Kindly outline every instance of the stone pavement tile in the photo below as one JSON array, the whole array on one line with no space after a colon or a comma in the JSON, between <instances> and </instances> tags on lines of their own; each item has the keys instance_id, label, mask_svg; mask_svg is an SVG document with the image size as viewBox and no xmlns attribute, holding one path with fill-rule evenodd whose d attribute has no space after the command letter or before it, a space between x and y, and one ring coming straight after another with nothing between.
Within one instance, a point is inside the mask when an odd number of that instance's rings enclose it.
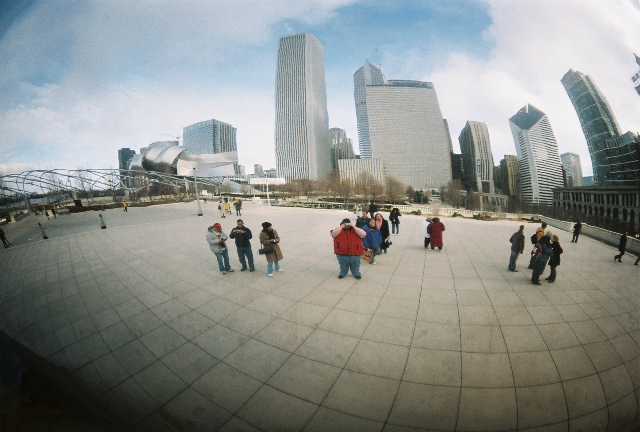
<instances>
[{"instance_id":1,"label":"stone pavement tile","mask_svg":"<svg viewBox=\"0 0 640 432\"><path fill-rule=\"evenodd\" d=\"M99 400L103 406L109 407L111 412L128 425L133 425L149 415L158 408L158 405L133 378L130 378L99 398ZM135 400L135 404L130 402Z\"/></svg>"},{"instance_id":2,"label":"stone pavement tile","mask_svg":"<svg viewBox=\"0 0 640 432\"><path fill-rule=\"evenodd\" d=\"M168 323L170 327L188 340L192 340L216 325L216 323L194 310L193 310L185 314Z\"/></svg>"},{"instance_id":3,"label":"stone pavement tile","mask_svg":"<svg viewBox=\"0 0 640 432\"><path fill-rule=\"evenodd\" d=\"M452 351L431 350L411 347L407 363L402 380L417 383L457 387L461 386L461 353Z\"/></svg>"},{"instance_id":4,"label":"stone pavement tile","mask_svg":"<svg viewBox=\"0 0 640 432\"><path fill-rule=\"evenodd\" d=\"M418 303L420 299L421 290L421 286L417 286L395 285L391 284L388 287L383 297L386 299L392 299L403 300Z\"/></svg>"},{"instance_id":5,"label":"stone pavement tile","mask_svg":"<svg viewBox=\"0 0 640 432\"><path fill-rule=\"evenodd\" d=\"M351 294L347 293L335 307L337 309L372 315L376 310L380 301L380 298L375 297Z\"/></svg>"},{"instance_id":6,"label":"stone pavement tile","mask_svg":"<svg viewBox=\"0 0 640 432\"><path fill-rule=\"evenodd\" d=\"M179 302L191 308L192 309L196 309L201 306L208 303L216 298L216 296L208 292L204 291L200 289L196 289L180 296L176 298Z\"/></svg>"},{"instance_id":7,"label":"stone pavement tile","mask_svg":"<svg viewBox=\"0 0 640 432\"><path fill-rule=\"evenodd\" d=\"M191 432L206 432L219 429L233 416L228 412L207 400L192 389L189 388L161 408L160 414L165 422L165 426L168 422L178 430L187 430Z\"/></svg>"},{"instance_id":8,"label":"stone pavement tile","mask_svg":"<svg viewBox=\"0 0 640 432\"><path fill-rule=\"evenodd\" d=\"M334 274L333 276L326 279L320 283L310 283L308 287L314 287L318 289L322 289L328 291L337 292L346 294L354 285L358 281L354 278L346 278L341 280L337 279L337 274ZM318 280L322 279L318 276Z\"/></svg>"},{"instance_id":9,"label":"stone pavement tile","mask_svg":"<svg viewBox=\"0 0 640 432\"><path fill-rule=\"evenodd\" d=\"M640 316L636 315L636 318L630 313L623 313L625 314L616 315L615 318L626 331L630 333L631 332L640 329ZM637 306L640 307L640 304ZM637 308L636 311L637 313Z\"/></svg>"},{"instance_id":10,"label":"stone pavement tile","mask_svg":"<svg viewBox=\"0 0 640 432\"><path fill-rule=\"evenodd\" d=\"M508 354L498 353L500 354L470 353L462 352L462 387L513 387L514 383Z\"/></svg>"},{"instance_id":11,"label":"stone pavement tile","mask_svg":"<svg viewBox=\"0 0 640 432\"><path fill-rule=\"evenodd\" d=\"M635 342L631 336L627 334L614 338L610 340L616 351L621 358L625 363L628 361L640 356L640 348Z\"/></svg>"},{"instance_id":12,"label":"stone pavement tile","mask_svg":"<svg viewBox=\"0 0 640 432\"><path fill-rule=\"evenodd\" d=\"M563 323L566 321L563 317L554 306L548 305L536 305L534 306L526 306L527 311L533 320L535 324L539 325L546 324L552 324Z\"/></svg>"},{"instance_id":13,"label":"stone pavement tile","mask_svg":"<svg viewBox=\"0 0 640 432\"><path fill-rule=\"evenodd\" d=\"M575 301L574 302L579 304L583 303L592 302L594 301L592 297L590 297L586 290L569 290L564 292Z\"/></svg>"},{"instance_id":14,"label":"stone pavement tile","mask_svg":"<svg viewBox=\"0 0 640 432\"><path fill-rule=\"evenodd\" d=\"M487 293L490 299L493 306L524 306L518 295L514 292L490 291ZM493 282L490 282L489 285L493 285Z\"/></svg>"},{"instance_id":15,"label":"stone pavement tile","mask_svg":"<svg viewBox=\"0 0 640 432\"><path fill-rule=\"evenodd\" d=\"M248 287L240 286L228 291L224 294L221 297L239 305L244 306L261 297L266 294L265 293L256 289Z\"/></svg>"},{"instance_id":16,"label":"stone pavement tile","mask_svg":"<svg viewBox=\"0 0 640 432\"><path fill-rule=\"evenodd\" d=\"M138 337L140 337L149 332L161 326L164 323L158 318L150 311L145 309L143 312L133 315L123 320L123 321L132 332Z\"/></svg>"},{"instance_id":17,"label":"stone pavement tile","mask_svg":"<svg viewBox=\"0 0 640 432\"><path fill-rule=\"evenodd\" d=\"M591 360L582 346L559 349L550 351L556 365L562 381L588 376L596 372Z\"/></svg>"},{"instance_id":18,"label":"stone pavement tile","mask_svg":"<svg viewBox=\"0 0 640 432\"><path fill-rule=\"evenodd\" d=\"M589 356L595 368L598 372L603 371L622 364L622 360L618 355L613 346L609 341L602 341L583 345L583 347Z\"/></svg>"},{"instance_id":19,"label":"stone pavement tile","mask_svg":"<svg viewBox=\"0 0 640 432\"><path fill-rule=\"evenodd\" d=\"M137 373L157 360L156 356L138 339L136 339L113 351L113 354L119 362L127 371L131 375Z\"/></svg>"},{"instance_id":20,"label":"stone pavement tile","mask_svg":"<svg viewBox=\"0 0 640 432\"><path fill-rule=\"evenodd\" d=\"M121 281L129 290L134 296L138 298L144 294L152 292L158 289L155 285L140 276L133 276L132 278L124 281L121 278Z\"/></svg>"},{"instance_id":21,"label":"stone pavement tile","mask_svg":"<svg viewBox=\"0 0 640 432\"><path fill-rule=\"evenodd\" d=\"M422 321L440 323L451 324L459 322L459 313L457 305L443 304L432 304L421 302L418 311L417 320Z\"/></svg>"},{"instance_id":22,"label":"stone pavement tile","mask_svg":"<svg viewBox=\"0 0 640 432\"><path fill-rule=\"evenodd\" d=\"M364 373L377 376L399 380L403 374L408 354L408 348L390 344L361 340L351 356L345 368L352 371Z\"/></svg>"},{"instance_id":23,"label":"stone pavement tile","mask_svg":"<svg viewBox=\"0 0 640 432\"><path fill-rule=\"evenodd\" d=\"M429 273L429 277L423 278L422 285L422 289L431 289L450 290L454 290L455 285L454 281L452 277L437 277Z\"/></svg>"},{"instance_id":24,"label":"stone pavement tile","mask_svg":"<svg viewBox=\"0 0 640 432\"><path fill-rule=\"evenodd\" d=\"M606 310L610 315L616 315L621 314L626 312L627 310L618 303L617 301L613 300L607 300L605 301L601 301L597 302L600 306Z\"/></svg>"},{"instance_id":25,"label":"stone pavement tile","mask_svg":"<svg viewBox=\"0 0 640 432\"><path fill-rule=\"evenodd\" d=\"M320 288L316 288L311 292L300 300L303 302L317 305L332 308L340 301L345 294L342 292L330 291Z\"/></svg>"},{"instance_id":26,"label":"stone pavement tile","mask_svg":"<svg viewBox=\"0 0 640 432\"><path fill-rule=\"evenodd\" d=\"M251 339L224 359L225 363L261 382L266 382L284 363L291 354L256 340Z\"/></svg>"},{"instance_id":27,"label":"stone pavement tile","mask_svg":"<svg viewBox=\"0 0 640 432\"><path fill-rule=\"evenodd\" d=\"M526 387L516 387L516 393L518 405L518 429L525 429L562 422L568 420L568 416L566 403L562 386L560 383Z\"/></svg>"},{"instance_id":28,"label":"stone pavement tile","mask_svg":"<svg viewBox=\"0 0 640 432\"><path fill-rule=\"evenodd\" d=\"M262 430L285 431L301 431L318 409L317 405L302 400L265 385L240 409L236 415L250 424ZM280 408L286 406L286 411Z\"/></svg>"},{"instance_id":29,"label":"stone pavement tile","mask_svg":"<svg viewBox=\"0 0 640 432\"><path fill-rule=\"evenodd\" d=\"M114 308L123 320L146 310L148 309L137 299L133 297L124 302L119 303L114 305Z\"/></svg>"},{"instance_id":30,"label":"stone pavement tile","mask_svg":"<svg viewBox=\"0 0 640 432\"><path fill-rule=\"evenodd\" d=\"M344 412L355 416L380 422L386 421L397 393L400 382L394 380L372 376L344 370L323 402L323 406Z\"/></svg>"},{"instance_id":31,"label":"stone pavement tile","mask_svg":"<svg viewBox=\"0 0 640 432\"><path fill-rule=\"evenodd\" d=\"M180 378L188 384L191 384L217 364L218 360L201 349L192 343L188 342L161 359L162 363Z\"/></svg>"},{"instance_id":32,"label":"stone pavement tile","mask_svg":"<svg viewBox=\"0 0 640 432\"><path fill-rule=\"evenodd\" d=\"M610 369L599 373L600 381L604 390L606 399L608 406L635 392L631 378L624 365L620 365Z\"/></svg>"},{"instance_id":33,"label":"stone pavement tile","mask_svg":"<svg viewBox=\"0 0 640 432\"><path fill-rule=\"evenodd\" d=\"M305 428L303 432L341 432L345 431L356 432L377 432L381 431L383 427L383 423L375 422L358 417L353 416L323 407L319 407L314 415Z\"/></svg>"},{"instance_id":34,"label":"stone pavement tile","mask_svg":"<svg viewBox=\"0 0 640 432\"><path fill-rule=\"evenodd\" d=\"M163 291L156 287L154 290L136 296L137 298L145 307L150 309L171 299L172 297Z\"/></svg>"},{"instance_id":35,"label":"stone pavement tile","mask_svg":"<svg viewBox=\"0 0 640 432\"><path fill-rule=\"evenodd\" d=\"M317 328L347 336L361 338L365 331L371 318L371 315L360 314L352 312L344 311L333 309Z\"/></svg>"},{"instance_id":36,"label":"stone pavement tile","mask_svg":"<svg viewBox=\"0 0 640 432\"><path fill-rule=\"evenodd\" d=\"M379 342L407 346L411 345L412 337L416 323L415 321L398 319L381 316L374 316L371 320L363 336L363 339Z\"/></svg>"},{"instance_id":37,"label":"stone pavement tile","mask_svg":"<svg viewBox=\"0 0 640 432\"><path fill-rule=\"evenodd\" d=\"M495 313L501 326L510 325L520 325L524 326L529 325L533 325L534 323L525 306L502 306L494 305Z\"/></svg>"},{"instance_id":38,"label":"stone pavement tile","mask_svg":"<svg viewBox=\"0 0 640 432\"><path fill-rule=\"evenodd\" d=\"M136 300L134 295L130 291L126 289L121 289L117 291L105 291L104 293L110 304L120 312L118 307L133 300ZM121 315L123 318L125 317Z\"/></svg>"},{"instance_id":39,"label":"stone pavement tile","mask_svg":"<svg viewBox=\"0 0 640 432\"><path fill-rule=\"evenodd\" d=\"M507 349L510 353L518 352L537 351L547 351L547 347L540 333L535 325L524 325L520 326L502 326L501 329L506 343Z\"/></svg>"},{"instance_id":40,"label":"stone pavement tile","mask_svg":"<svg viewBox=\"0 0 640 432\"><path fill-rule=\"evenodd\" d=\"M182 380L172 372L163 364L159 361L158 360L132 377L159 405L163 405L187 388L187 383Z\"/></svg>"},{"instance_id":41,"label":"stone pavement tile","mask_svg":"<svg viewBox=\"0 0 640 432\"><path fill-rule=\"evenodd\" d=\"M553 359L551 355L548 351L543 351L539 352L533 352L513 353L509 354L511 366L515 382L516 387L544 384L550 384L560 382L560 377Z\"/></svg>"},{"instance_id":42,"label":"stone pavement tile","mask_svg":"<svg viewBox=\"0 0 640 432\"><path fill-rule=\"evenodd\" d=\"M121 318L115 310L115 309L111 307L107 307L107 308L97 313L92 315L93 321L99 331L104 329L122 320Z\"/></svg>"},{"instance_id":43,"label":"stone pavement tile","mask_svg":"<svg viewBox=\"0 0 640 432\"><path fill-rule=\"evenodd\" d=\"M270 316L277 317L279 316L295 304L295 301L287 298L269 294L267 294L262 297L246 305L246 308L254 310Z\"/></svg>"},{"instance_id":44,"label":"stone pavement tile","mask_svg":"<svg viewBox=\"0 0 640 432\"><path fill-rule=\"evenodd\" d=\"M299 301L314 290L316 288L308 287L302 287L298 285L294 282L290 283L285 283L280 285L271 292L271 294L281 297L287 298L295 301Z\"/></svg>"},{"instance_id":45,"label":"stone pavement tile","mask_svg":"<svg viewBox=\"0 0 640 432\"><path fill-rule=\"evenodd\" d=\"M503 353L508 351L500 327L496 325L460 325L461 335L461 351L466 352L493 353Z\"/></svg>"},{"instance_id":46,"label":"stone pavement tile","mask_svg":"<svg viewBox=\"0 0 640 432\"><path fill-rule=\"evenodd\" d=\"M249 337L236 332L221 325L216 325L216 326L208 330L198 337L193 340L195 344L210 354L219 359L223 359L247 341Z\"/></svg>"},{"instance_id":47,"label":"stone pavement tile","mask_svg":"<svg viewBox=\"0 0 640 432\"><path fill-rule=\"evenodd\" d=\"M569 431L603 431L608 430L608 410L604 408L577 418L570 418L569 425Z\"/></svg>"},{"instance_id":48,"label":"stone pavement tile","mask_svg":"<svg viewBox=\"0 0 640 432\"><path fill-rule=\"evenodd\" d=\"M457 430L466 431L485 431L512 430L516 428L517 420L516 394L514 388L495 389L487 388L480 389L463 387L461 390L460 401L457 424Z\"/></svg>"},{"instance_id":49,"label":"stone pavement tile","mask_svg":"<svg viewBox=\"0 0 640 432\"><path fill-rule=\"evenodd\" d=\"M192 384L192 388L209 400L214 403L233 413L242 407L255 393L262 385L260 382L221 362L208 371Z\"/></svg>"},{"instance_id":50,"label":"stone pavement tile","mask_svg":"<svg viewBox=\"0 0 640 432\"><path fill-rule=\"evenodd\" d=\"M109 389L112 389L129 378L131 374L119 363L113 354L109 353L93 362L92 364L96 369L102 379Z\"/></svg>"},{"instance_id":51,"label":"stone pavement tile","mask_svg":"<svg viewBox=\"0 0 640 432\"><path fill-rule=\"evenodd\" d=\"M223 320L221 324L239 333L249 336L253 336L259 332L275 319L272 316L243 307L230 315L224 320Z\"/></svg>"},{"instance_id":52,"label":"stone pavement tile","mask_svg":"<svg viewBox=\"0 0 640 432\"><path fill-rule=\"evenodd\" d=\"M161 290L173 298L176 298L189 292L195 289L198 284L193 284L186 281L178 281L161 287ZM200 285L202 289L212 293L213 294L220 295L224 292L230 288L226 286L221 290L218 284L212 284L210 280L208 281L209 287ZM216 289L211 288L215 287Z\"/></svg>"},{"instance_id":53,"label":"stone pavement tile","mask_svg":"<svg viewBox=\"0 0 640 432\"><path fill-rule=\"evenodd\" d=\"M350 294L373 297L382 298L387 290L388 284L377 279L373 282L368 281L364 283L360 282L355 284L348 292Z\"/></svg>"},{"instance_id":54,"label":"stone pavement tile","mask_svg":"<svg viewBox=\"0 0 640 432\"><path fill-rule=\"evenodd\" d=\"M240 309L242 306L220 297L216 297L215 300L208 303L197 308L196 311L217 323L221 322L230 315Z\"/></svg>"},{"instance_id":55,"label":"stone pavement tile","mask_svg":"<svg viewBox=\"0 0 640 432\"><path fill-rule=\"evenodd\" d=\"M331 310L331 308L308 303L300 302L294 305L279 317L283 319L300 324L312 327L316 327L324 320Z\"/></svg>"},{"instance_id":56,"label":"stone pavement tile","mask_svg":"<svg viewBox=\"0 0 640 432\"><path fill-rule=\"evenodd\" d=\"M415 347L444 350L460 351L460 326L457 324L450 324L432 323L416 321L411 345Z\"/></svg>"},{"instance_id":57,"label":"stone pavement tile","mask_svg":"<svg viewBox=\"0 0 640 432\"><path fill-rule=\"evenodd\" d=\"M563 317L566 322L571 322L582 321L590 319L589 317L579 305L575 304L569 304L565 305L554 305L558 311Z\"/></svg>"},{"instance_id":58,"label":"stone pavement tile","mask_svg":"<svg viewBox=\"0 0 640 432\"><path fill-rule=\"evenodd\" d=\"M625 362L625 366L632 380L635 389L640 389L640 357L636 357L635 359Z\"/></svg>"},{"instance_id":59,"label":"stone pavement tile","mask_svg":"<svg viewBox=\"0 0 640 432\"><path fill-rule=\"evenodd\" d=\"M99 333L96 333L88 337L79 341L80 346L89 359L92 361L102 356L111 351L109 347L105 343Z\"/></svg>"},{"instance_id":60,"label":"stone pavement tile","mask_svg":"<svg viewBox=\"0 0 640 432\"><path fill-rule=\"evenodd\" d=\"M72 324L76 338L76 340L80 340L98 332L98 330L93 321L91 317L86 317ZM41 338L41 335L38 335L38 337L32 336L28 331L22 332L28 340L37 340ZM36 329L40 329L36 326L31 326L30 328Z\"/></svg>"},{"instance_id":61,"label":"stone pavement tile","mask_svg":"<svg viewBox=\"0 0 640 432\"><path fill-rule=\"evenodd\" d=\"M166 325L163 325L139 338L139 339L156 357L160 358L187 342L187 340L172 329Z\"/></svg>"},{"instance_id":62,"label":"stone pavement tile","mask_svg":"<svg viewBox=\"0 0 640 432\"><path fill-rule=\"evenodd\" d=\"M269 380L267 384L286 393L317 404L323 403L322 402L341 372L341 369L295 355L292 355Z\"/></svg>"},{"instance_id":63,"label":"stone pavement tile","mask_svg":"<svg viewBox=\"0 0 640 432\"><path fill-rule=\"evenodd\" d=\"M575 305L576 303L571 297L564 292L556 290L544 292L545 297L554 305L558 306L559 305Z\"/></svg>"},{"instance_id":64,"label":"stone pavement tile","mask_svg":"<svg viewBox=\"0 0 640 432\"><path fill-rule=\"evenodd\" d=\"M518 429L519 431L526 432L565 432L569 430L569 421L565 421L551 425L537 427L525 429Z\"/></svg>"},{"instance_id":65,"label":"stone pavement tile","mask_svg":"<svg viewBox=\"0 0 640 432\"><path fill-rule=\"evenodd\" d=\"M455 290L449 290L430 288L432 289L424 288L422 290L420 301L421 303L447 305L457 305L457 296Z\"/></svg>"},{"instance_id":66,"label":"stone pavement tile","mask_svg":"<svg viewBox=\"0 0 640 432\"><path fill-rule=\"evenodd\" d=\"M314 328L281 319L275 319L259 333L254 338L268 344L292 353L302 344L313 331Z\"/></svg>"},{"instance_id":67,"label":"stone pavement tile","mask_svg":"<svg viewBox=\"0 0 640 432\"><path fill-rule=\"evenodd\" d=\"M358 344L359 339L330 332L325 331L317 328L305 341L298 349L295 354L314 360L331 365L339 367L344 367Z\"/></svg>"},{"instance_id":68,"label":"stone pavement tile","mask_svg":"<svg viewBox=\"0 0 640 432\"><path fill-rule=\"evenodd\" d=\"M460 306L491 306L492 302L487 294L483 289L482 291L476 290L460 290L456 287L457 304Z\"/></svg>"},{"instance_id":69,"label":"stone pavement tile","mask_svg":"<svg viewBox=\"0 0 640 432\"><path fill-rule=\"evenodd\" d=\"M420 276L405 275L399 274L393 274L389 282L389 285L394 285L407 287L412 288L422 288L422 277ZM420 289L418 289L419 294Z\"/></svg>"},{"instance_id":70,"label":"stone pavement tile","mask_svg":"<svg viewBox=\"0 0 640 432\"><path fill-rule=\"evenodd\" d=\"M493 308L490 306L460 306L458 307L461 324L476 325L484 325L489 326L494 325L498 325L498 320Z\"/></svg>"},{"instance_id":71,"label":"stone pavement tile","mask_svg":"<svg viewBox=\"0 0 640 432\"><path fill-rule=\"evenodd\" d=\"M537 327L550 350L571 347L580 345L580 343L576 337L570 325L566 323L560 324L552 324L538 325Z\"/></svg>"},{"instance_id":72,"label":"stone pavement tile","mask_svg":"<svg viewBox=\"0 0 640 432\"><path fill-rule=\"evenodd\" d=\"M93 363L89 363L74 373L74 378L87 393L93 397L98 397L112 388L101 377Z\"/></svg>"},{"instance_id":73,"label":"stone pavement tile","mask_svg":"<svg viewBox=\"0 0 640 432\"><path fill-rule=\"evenodd\" d=\"M153 307L149 309L164 322L167 323L190 311L191 309L174 299L172 299Z\"/></svg>"},{"instance_id":74,"label":"stone pavement tile","mask_svg":"<svg viewBox=\"0 0 640 432\"><path fill-rule=\"evenodd\" d=\"M603 389L597 374L585 377L562 382L565 394L570 419L574 419L585 415L606 407L606 401Z\"/></svg>"},{"instance_id":75,"label":"stone pavement tile","mask_svg":"<svg viewBox=\"0 0 640 432\"><path fill-rule=\"evenodd\" d=\"M260 430L256 428L244 421L234 416L221 428L217 432L260 432Z\"/></svg>"},{"instance_id":76,"label":"stone pavement tile","mask_svg":"<svg viewBox=\"0 0 640 432\"><path fill-rule=\"evenodd\" d=\"M580 303L578 304L591 319L595 319L610 316L610 313L606 309L596 302L588 302L586 303Z\"/></svg>"},{"instance_id":77,"label":"stone pavement tile","mask_svg":"<svg viewBox=\"0 0 640 432\"><path fill-rule=\"evenodd\" d=\"M550 301L540 290L534 289L536 290L522 291L518 291L517 294L520 299L524 305L528 308L532 306L552 306Z\"/></svg>"},{"instance_id":78,"label":"stone pavement tile","mask_svg":"<svg viewBox=\"0 0 640 432\"><path fill-rule=\"evenodd\" d=\"M106 343L110 350L114 350L136 338L135 334L126 326L124 322L119 322L101 331L100 333L105 343Z\"/></svg>"},{"instance_id":79,"label":"stone pavement tile","mask_svg":"<svg viewBox=\"0 0 640 432\"><path fill-rule=\"evenodd\" d=\"M608 406L608 430L614 431L623 430L633 423L636 418L638 407L635 394L630 394L619 401Z\"/></svg>"},{"instance_id":80,"label":"stone pavement tile","mask_svg":"<svg viewBox=\"0 0 640 432\"><path fill-rule=\"evenodd\" d=\"M454 430L458 413L458 405L460 394L460 389L455 387L448 387L402 382L389 417L389 423L418 428L422 427L440 430Z\"/></svg>"},{"instance_id":81,"label":"stone pavement tile","mask_svg":"<svg viewBox=\"0 0 640 432\"><path fill-rule=\"evenodd\" d=\"M64 365L73 371L77 370L85 365L90 362L89 358L85 354L80 344L77 342L66 347L56 355L57 361L62 361Z\"/></svg>"}]
</instances>

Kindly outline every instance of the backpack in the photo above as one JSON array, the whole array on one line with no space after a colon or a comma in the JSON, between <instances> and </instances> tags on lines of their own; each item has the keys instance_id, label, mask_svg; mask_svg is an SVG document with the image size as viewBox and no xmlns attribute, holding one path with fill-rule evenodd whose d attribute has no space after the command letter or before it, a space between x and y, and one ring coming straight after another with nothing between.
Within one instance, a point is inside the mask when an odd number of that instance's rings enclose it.
<instances>
[{"instance_id":1,"label":"backpack","mask_svg":"<svg viewBox=\"0 0 640 432\"><path fill-rule=\"evenodd\" d=\"M535 243L536 245L538 241L537 238L537 232L535 233L531 236L531 243L535 245Z\"/></svg>"},{"instance_id":2,"label":"backpack","mask_svg":"<svg viewBox=\"0 0 640 432\"><path fill-rule=\"evenodd\" d=\"M534 258L536 258L540 254L542 250L540 246L541 245L536 244L531 252L531 256Z\"/></svg>"}]
</instances>

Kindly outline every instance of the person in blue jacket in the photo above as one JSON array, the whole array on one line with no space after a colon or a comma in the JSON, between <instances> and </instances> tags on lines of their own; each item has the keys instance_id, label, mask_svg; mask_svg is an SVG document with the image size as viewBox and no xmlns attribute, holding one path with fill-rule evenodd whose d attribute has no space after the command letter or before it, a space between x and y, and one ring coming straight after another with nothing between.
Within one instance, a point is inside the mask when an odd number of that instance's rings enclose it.
<instances>
[{"instance_id":1,"label":"person in blue jacket","mask_svg":"<svg viewBox=\"0 0 640 432\"><path fill-rule=\"evenodd\" d=\"M382 237L381 233L376 226L375 219L371 219L368 224L368 228L363 228L366 233L366 236L363 240L363 247L366 249L373 250L372 260L368 263L375 266L375 256L380 254L381 250L380 247L382 243Z\"/></svg>"},{"instance_id":2,"label":"person in blue jacket","mask_svg":"<svg viewBox=\"0 0 640 432\"><path fill-rule=\"evenodd\" d=\"M541 237L537 245L541 248L539 252L534 258L534 267L531 280L533 284L537 285L541 285L539 279L545 269L547 263L553 251L553 247L551 243L552 233L551 231L547 231L545 235Z\"/></svg>"}]
</instances>

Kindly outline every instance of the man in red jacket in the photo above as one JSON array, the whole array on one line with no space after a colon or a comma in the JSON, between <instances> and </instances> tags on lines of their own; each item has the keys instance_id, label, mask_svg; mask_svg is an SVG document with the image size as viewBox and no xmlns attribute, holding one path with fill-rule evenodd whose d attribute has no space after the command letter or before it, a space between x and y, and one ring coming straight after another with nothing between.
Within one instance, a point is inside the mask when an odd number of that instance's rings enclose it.
<instances>
[{"instance_id":1,"label":"man in red jacket","mask_svg":"<svg viewBox=\"0 0 640 432\"><path fill-rule=\"evenodd\" d=\"M341 221L340 226L331 231L334 243L334 251L340 266L340 272L338 278L341 279L345 277L350 269L356 279L361 279L360 266L361 255L363 254L363 247L362 240L366 235L365 231L351 224L350 219L346 218Z\"/></svg>"}]
</instances>

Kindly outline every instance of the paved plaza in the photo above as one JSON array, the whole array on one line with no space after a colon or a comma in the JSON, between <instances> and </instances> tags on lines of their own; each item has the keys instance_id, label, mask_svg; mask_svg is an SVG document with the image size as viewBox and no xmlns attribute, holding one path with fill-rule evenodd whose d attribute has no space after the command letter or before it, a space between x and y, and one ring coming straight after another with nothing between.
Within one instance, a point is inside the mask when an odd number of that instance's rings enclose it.
<instances>
[{"instance_id":1,"label":"paved plaza","mask_svg":"<svg viewBox=\"0 0 640 432\"><path fill-rule=\"evenodd\" d=\"M511 235L521 223L505 221L488 222L445 218L444 251L428 253L422 246L421 224L425 217L405 215L388 254L377 257L375 266L363 264L361 281L350 275L340 280L329 231L350 215L347 211L272 208L246 202L243 209L244 224L253 230L256 273L242 272L233 246L230 254L234 272L222 276L205 239L206 227L219 221L227 234L235 224L235 215L220 220L215 203L204 204L205 217L195 217L195 203L102 211L108 230L100 230L96 212L37 219L48 229L49 241L39 240L35 216L3 227L14 247L0 250L0 330L70 375L77 386L108 413L133 430L156 431L508 431L631 431L640 424L640 270L628 256L619 265L612 259L616 249L582 235L578 244L570 244L571 234L554 229L564 249L556 283L531 284L528 266L528 239L538 224L526 224L527 247L518 262L518 274L507 271ZM267 278L265 258L256 253L261 222L270 221L281 237L283 272Z\"/></svg>"}]
</instances>

